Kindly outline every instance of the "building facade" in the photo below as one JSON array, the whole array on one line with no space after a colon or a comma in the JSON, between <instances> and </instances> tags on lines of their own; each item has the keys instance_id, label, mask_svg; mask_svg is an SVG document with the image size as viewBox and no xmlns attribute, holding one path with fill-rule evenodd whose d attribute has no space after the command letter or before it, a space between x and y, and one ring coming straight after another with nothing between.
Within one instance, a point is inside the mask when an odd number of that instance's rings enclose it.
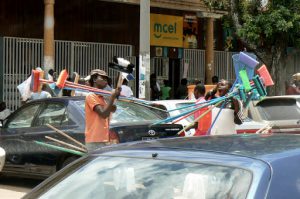
<instances>
[{"instance_id":1,"label":"building facade","mask_svg":"<svg viewBox=\"0 0 300 199\"><path fill-rule=\"evenodd\" d=\"M230 30L223 28L220 17L227 12L221 11L212 11L208 9L202 1L196 0L179 1L163 0L151 0L151 25L150 29L151 45L151 73L156 73L159 80L167 79L171 81L171 86L175 88L179 85L180 79L187 78L191 83L194 79L205 81L205 72L207 56L207 49L210 48L214 50L223 51L230 46L229 50L236 50L240 47L232 41L228 41L228 37L232 36ZM88 42L86 43L80 43L81 47L85 45L90 45L99 43L104 44L110 44L130 46L130 53L124 54L138 65L139 45L139 17L140 13L139 0L116 0L110 1L88 0L68 0L60 1L56 0L54 4L54 16L55 20L54 37L56 41L65 41ZM10 37L39 39L43 39L44 33L44 0L5 0L0 2L0 38ZM112 59L113 52L107 52L112 49L101 48L84 52L86 57L95 56L102 51L107 51L105 55L107 60L104 62L98 61L92 62L81 66L87 68L107 68L104 65ZM16 51L15 54L23 54L18 52L17 47L7 50L7 46L2 43L2 49L7 57L12 51ZM6 64L3 60L8 58L2 57L0 69L3 83L5 73L4 69ZM26 67L43 67L42 61L37 64L27 64ZM76 64L76 61L65 62L66 68L77 68L69 65ZM70 53L73 51L64 51L56 46L56 55L58 50L62 54ZM87 75L88 70L80 69L83 76ZM10 73L17 72L18 69L12 69ZM24 74L21 79L23 80L29 74ZM41 53L33 54L42 57L42 48ZM1 96L2 100L5 92L2 90ZM54 61L56 65L59 65L58 61ZM15 63L8 67L15 67ZM21 62L18 67L23 67ZM38 48L30 51L40 50ZM29 58L24 55L25 59Z\"/></svg>"}]
</instances>

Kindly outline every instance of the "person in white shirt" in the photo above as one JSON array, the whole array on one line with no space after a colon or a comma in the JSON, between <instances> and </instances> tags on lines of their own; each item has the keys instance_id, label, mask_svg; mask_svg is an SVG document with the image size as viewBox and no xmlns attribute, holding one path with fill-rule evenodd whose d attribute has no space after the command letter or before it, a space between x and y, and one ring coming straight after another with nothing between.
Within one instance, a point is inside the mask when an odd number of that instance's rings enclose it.
<instances>
[{"instance_id":1,"label":"person in white shirt","mask_svg":"<svg viewBox=\"0 0 300 199\"><path fill-rule=\"evenodd\" d=\"M123 81L123 83L121 87L122 91L121 89L121 95L128 97L132 97L133 95L133 93L131 89L128 85L128 80L125 78Z\"/></svg>"},{"instance_id":2,"label":"person in white shirt","mask_svg":"<svg viewBox=\"0 0 300 199\"><path fill-rule=\"evenodd\" d=\"M0 120L5 120L11 113L11 111L10 110L6 108L6 103L5 102L1 102L0 105Z\"/></svg>"},{"instance_id":3,"label":"person in white shirt","mask_svg":"<svg viewBox=\"0 0 300 199\"><path fill-rule=\"evenodd\" d=\"M46 91L47 87L46 84L43 84L42 89L40 93L39 92L35 93L32 93L30 99L31 100L41 99L46 98L50 98L52 97L50 93Z\"/></svg>"}]
</instances>

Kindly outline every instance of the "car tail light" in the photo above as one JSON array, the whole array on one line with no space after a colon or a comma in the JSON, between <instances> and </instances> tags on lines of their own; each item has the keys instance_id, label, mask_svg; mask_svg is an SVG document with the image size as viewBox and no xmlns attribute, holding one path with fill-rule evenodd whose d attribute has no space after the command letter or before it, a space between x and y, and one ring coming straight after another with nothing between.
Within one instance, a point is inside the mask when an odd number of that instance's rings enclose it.
<instances>
[{"instance_id":1,"label":"car tail light","mask_svg":"<svg viewBox=\"0 0 300 199\"><path fill-rule=\"evenodd\" d=\"M241 130L237 130L237 134L247 134L252 133L252 134L257 132L259 129L239 129Z\"/></svg>"},{"instance_id":2,"label":"car tail light","mask_svg":"<svg viewBox=\"0 0 300 199\"><path fill-rule=\"evenodd\" d=\"M253 134L257 133L260 129L240 129L242 130L237 130L237 134ZM270 128L264 130L259 132L259 134L268 134L272 133L272 129Z\"/></svg>"},{"instance_id":3,"label":"car tail light","mask_svg":"<svg viewBox=\"0 0 300 199\"><path fill-rule=\"evenodd\" d=\"M119 137L117 133L115 131L111 130L109 132L110 143L113 144L118 144L119 142Z\"/></svg>"},{"instance_id":4,"label":"car tail light","mask_svg":"<svg viewBox=\"0 0 300 199\"><path fill-rule=\"evenodd\" d=\"M185 132L181 132L178 136L180 137L184 137L185 136Z\"/></svg>"}]
</instances>

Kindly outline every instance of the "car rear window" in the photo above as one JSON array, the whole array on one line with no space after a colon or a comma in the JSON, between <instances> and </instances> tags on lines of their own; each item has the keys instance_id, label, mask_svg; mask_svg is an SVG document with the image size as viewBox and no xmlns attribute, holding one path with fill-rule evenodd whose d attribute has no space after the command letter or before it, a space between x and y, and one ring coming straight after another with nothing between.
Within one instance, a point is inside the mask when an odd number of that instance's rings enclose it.
<instances>
[{"instance_id":1,"label":"car rear window","mask_svg":"<svg viewBox=\"0 0 300 199\"><path fill-rule=\"evenodd\" d=\"M266 99L260 102L256 105L263 119L268 120L297 120L299 119L300 111L299 102L294 99L287 99L281 98L283 99Z\"/></svg>"},{"instance_id":2,"label":"car rear window","mask_svg":"<svg viewBox=\"0 0 300 199\"><path fill-rule=\"evenodd\" d=\"M42 193L39 198L44 199L57 198L55 199L75 198L86 199L139 198L158 199L156 198L193 199L199 199L230 198L241 199L246 198L252 179L252 175L250 171L239 168L225 166L204 164L169 161L153 159L144 159L120 157L98 157L93 159L70 174L65 176L63 180L56 180L57 184L51 186L48 190L41 188Z\"/></svg>"}]
</instances>

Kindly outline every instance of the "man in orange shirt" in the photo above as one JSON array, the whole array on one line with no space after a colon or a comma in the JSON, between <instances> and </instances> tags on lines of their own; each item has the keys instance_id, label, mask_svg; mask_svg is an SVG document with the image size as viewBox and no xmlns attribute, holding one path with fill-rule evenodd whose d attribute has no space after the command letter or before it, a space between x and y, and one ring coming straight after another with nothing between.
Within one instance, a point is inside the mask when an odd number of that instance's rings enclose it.
<instances>
[{"instance_id":1,"label":"man in orange shirt","mask_svg":"<svg viewBox=\"0 0 300 199\"><path fill-rule=\"evenodd\" d=\"M115 100L120 94L122 88L117 88L112 94L108 100L106 101L104 97L100 95L94 93L90 93L86 96L85 107L86 120L85 135L85 140L88 151L92 151L96 149L104 146L110 142L109 133L109 122L110 114L116 110L116 106L113 104ZM96 88L103 89L107 86L108 82L108 77L105 71L99 69L91 70L91 77L89 81L90 85Z\"/></svg>"},{"instance_id":2,"label":"man in orange shirt","mask_svg":"<svg viewBox=\"0 0 300 199\"><path fill-rule=\"evenodd\" d=\"M197 136L206 135L209 128L211 124L211 113L209 113L199 120L200 121L195 122L194 128L196 129L194 136ZM205 86L201 84L198 84L194 89L194 94L196 99L197 99L196 103L201 103L206 101L204 96L206 91ZM208 110L208 107L205 107L200 109L194 113L194 118L196 119L206 111ZM202 104L198 106L201 106L205 104Z\"/></svg>"},{"instance_id":3,"label":"man in orange shirt","mask_svg":"<svg viewBox=\"0 0 300 199\"><path fill-rule=\"evenodd\" d=\"M195 130L195 134L192 136L199 136L206 135L209 128L211 124L211 113L209 113L194 123L194 125L189 127L186 131L191 130L189 129L194 128ZM206 89L204 85L202 84L197 84L194 89L194 95L196 99L196 105L197 103L201 103L201 104L196 106L196 107L201 106L203 106L206 101L204 96L205 96ZM195 112L194 115L194 119L196 119L206 111L208 110L208 107L203 107Z\"/></svg>"}]
</instances>

